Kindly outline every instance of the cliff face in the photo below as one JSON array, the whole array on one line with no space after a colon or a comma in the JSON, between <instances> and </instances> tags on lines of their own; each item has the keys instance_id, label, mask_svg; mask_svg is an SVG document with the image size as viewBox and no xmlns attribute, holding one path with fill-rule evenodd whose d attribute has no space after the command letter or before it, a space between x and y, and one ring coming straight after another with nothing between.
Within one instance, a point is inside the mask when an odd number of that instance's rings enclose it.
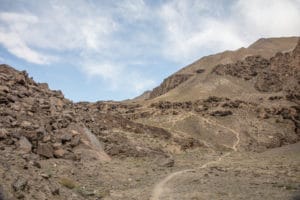
<instances>
[{"instance_id":1,"label":"cliff face","mask_svg":"<svg viewBox=\"0 0 300 200\"><path fill-rule=\"evenodd\" d=\"M192 75L193 74L175 74L165 79L158 87L154 88L152 92L150 93L149 98L149 99L153 99L154 98L162 95L177 87L179 85L188 80Z\"/></svg>"}]
</instances>

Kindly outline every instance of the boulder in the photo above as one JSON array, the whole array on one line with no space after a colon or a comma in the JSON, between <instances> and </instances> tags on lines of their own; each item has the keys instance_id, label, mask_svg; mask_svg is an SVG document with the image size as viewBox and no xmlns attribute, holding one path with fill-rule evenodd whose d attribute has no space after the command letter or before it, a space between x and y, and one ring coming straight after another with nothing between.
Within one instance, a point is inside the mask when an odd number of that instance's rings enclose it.
<instances>
[{"instance_id":1,"label":"boulder","mask_svg":"<svg viewBox=\"0 0 300 200\"><path fill-rule=\"evenodd\" d=\"M231 115L233 114L232 111L228 110L219 110L215 111L209 114L212 116L222 116L220 117Z\"/></svg>"},{"instance_id":2,"label":"boulder","mask_svg":"<svg viewBox=\"0 0 300 200\"><path fill-rule=\"evenodd\" d=\"M0 92L8 93L10 90L7 86L3 85L0 85Z\"/></svg>"},{"instance_id":3,"label":"boulder","mask_svg":"<svg viewBox=\"0 0 300 200\"><path fill-rule=\"evenodd\" d=\"M0 128L0 140L6 139L8 134L7 130L2 128L1 130Z\"/></svg>"},{"instance_id":4,"label":"boulder","mask_svg":"<svg viewBox=\"0 0 300 200\"><path fill-rule=\"evenodd\" d=\"M159 166L166 167L173 167L175 163L175 160L171 157L169 157L162 160L159 160Z\"/></svg>"},{"instance_id":5,"label":"boulder","mask_svg":"<svg viewBox=\"0 0 300 200\"><path fill-rule=\"evenodd\" d=\"M28 181L25 179L21 177L19 177L13 182L12 187L14 190L14 191L18 192L16 191L24 191L26 188L28 184Z\"/></svg>"},{"instance_id":6,"label":"boulder","mask_svg":"<svg viewBox=\"0 0 300 200\"><path fill-rule=\"evenodd\" d=\"M74 147L79 145L80 141L80 137L81 136L77 135L76 136L72 138L71 142L71 146Z\"/></svg>"},{"instance_id":7,"label":"boulder","mask_svg":"<svg viewBox=\"0 0 300 200\"><path fill-rule=\"evenodd\" d=\"M37 148L37 154L38 154L47 158L52 158L53 156L53 149L51 145L49 144L39 144Z\"/></svg>"},{"instance_id":8,"label":"boulder","mask_svg":"<svg viewBox=\"0 0 300 200\"><path fill-rule=\"evenodd\" d=\"M61 141L63 144L67 142L71 141L72 137L72 134L70 133L63 133L65 134L61 135L60 140L61 138Z\"/></svg>"},{"instance_id":9,"label":"boulder","mask_svg":"<svg viewBox=\"0 0 300 200\"><path fill-rule=\"evenodd\" d=\"M58 149L54 151L54 155L56 158L60 158L64 157L64 156L66 153L67 152L63 149Z\"/></svg>"},{"instance_id":10,"label":"boulder","mask_svg":"<svg viewBox=\"0 0 300 200\"><path fill-rule=\"evenodd\" d=\"M21 124L22 129L23 128L27 128L31 127L32 123L28 121L22 121Z\"/></svg>"},{"instance_id":11,"label":"boulder","mask_svg":"<svg viewBox=\"0 0 300 200\"><path fill-rule=\"evenodd\" d=\"M8 104L9 103L9 99L6 97L0 97L0 104Z\"/></svg>"},{"instance_id":12,"label":"boulder","mask_svg":"<svg viewBox=\"0 0 300 200\"><path fill-rule=\"evenodd\" d=\"M30 153L32 149L32 145L26 137L22 136L21 135L19 142L19 148L22 153L27 154L25 153Z\"/></svg>"}]
</instances>

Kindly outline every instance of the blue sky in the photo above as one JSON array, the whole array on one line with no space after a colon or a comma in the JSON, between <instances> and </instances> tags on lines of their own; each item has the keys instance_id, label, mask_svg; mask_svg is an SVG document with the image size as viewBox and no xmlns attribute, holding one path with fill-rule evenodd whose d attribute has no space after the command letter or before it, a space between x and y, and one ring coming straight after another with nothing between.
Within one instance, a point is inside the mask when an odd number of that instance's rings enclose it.
<instances>
[{"instance_id":1,"label":"blue sky","mask_svg":"<svg viewBox=\"0 0 300 200\"><path fill-rule=\"evenodd\" d=\"M121 100L134 97L158 85L164 78L190 63L203 56L226 50L233 50L243 46L247 46L259 38L300 35L300 0L222 0L119 0L113 1L107 0L0 0L0 63L6 63L20 70L26 70L37 82L47 82L51 89L61 89L66 97L74 101Z\"/></svg>"}]
</instances>

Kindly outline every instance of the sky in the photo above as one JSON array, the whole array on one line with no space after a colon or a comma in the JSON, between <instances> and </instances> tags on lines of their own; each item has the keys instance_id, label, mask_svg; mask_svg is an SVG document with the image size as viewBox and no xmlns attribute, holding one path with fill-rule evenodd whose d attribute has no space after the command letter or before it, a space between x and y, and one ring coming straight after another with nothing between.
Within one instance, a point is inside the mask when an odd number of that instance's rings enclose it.
<instances>
[{"instance_id":1,"label":"sky","mask_svg":"<svg viewBox=\"0 0 300 200\"><path fill-rule=\"evenodd\" d=\"M33 79L38 82L48 82L50 89L61 90L65 96L74 101L122 100L132 98L159 85L165 78L183 67L204 56L227 50L232 50L248 46L259 38L266 37L300 36L300 0L182 0L42 0L0 0L0 63L8 64L19 70L26 70Z\"/></svg>"}]
</instances>

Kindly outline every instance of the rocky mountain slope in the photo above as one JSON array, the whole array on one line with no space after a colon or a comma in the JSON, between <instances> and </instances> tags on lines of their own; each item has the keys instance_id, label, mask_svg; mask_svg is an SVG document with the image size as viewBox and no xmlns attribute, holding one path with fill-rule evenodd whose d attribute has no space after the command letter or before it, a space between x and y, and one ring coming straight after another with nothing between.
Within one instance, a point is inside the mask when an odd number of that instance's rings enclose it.
<instances>
[{"instance_id":1,"label":"rocky mountain slope","mask_svg":"<svg viewBox=\"0 0 300 200\"><path fill-rule=\"evenodd\" d=\"M123 157L168 157L168 150L162 146L166 143L174 143L175 146L181 146L180 140L175 140L167 130L134 122L117 115L109 114L105 112L101 112L102 108L100 105L87 103L74 103L64 98L63 94L59 91L53 91L49 89L47 84L36 83L30 78L26 72L20 72L7 65L0 65L0 79L1 83L0 88L0 125L1 169L0 173L2 182L1 189L3 186L9 197L32 199L37 192L39 187L49 185L48 175L39 175L40 162L44 160L53 159L68 160L68 162L85 162L94 159L101 163L109 162L114 157L122 158ZM34 178L43 177L39 181L39 185L31 185L23 179L16 179L19 173L25 173L28 168L36 168L30 175ZM10 165L17 165L22 164L25 171L16 173L12 171ZM47 198L58 193L58 187L53 191L49 191L45 195ZM59 197L65 199L68 195L67 193ZM13 188L9 187L13 184Z\"/></svg>"},{"instance_id":2,"label":"rocky mountain slope","mask_svg":"<svg viewBox=\"0 0 300 200\"><path fill-rule=\"evenodd\" d=\"M193 143L205 143L220 148L227 148L233 141L231 130L223 127L231 128L239 132L242 137L239 146L240 149L261 151L265 148L270 148L282 146L284 144L294 143L299 141L299 113L300 109L299 104L300 60L299 55L300 41L295 41L295 48L290 51L285 53L279 52L269 59L264 58L260 55L252 56L248 56L234 63L217 65L211 69L205 80L201 82L203 85L196 90L203 94L200 98L196 99L197 96L185 96L187 91L182 93L182 96L175 101L168 93L160 97L140 102L143 106L139 108L124 112L120 108L116 114L120 114L129 119L163 128L176 135L184 138L189 137L193 138ZM209 118L213 124L218 124L217 127L206 123ZM169 81L166 81L161 85L166 86ZM184 83L186 87L189 83ZM206 87L210 89L205 91ZM180 99L188 99L183 101Z\"/></svg>"},{"instance_id":3,"label":"rocky mountain slope","mask_svg":"<svg viewBox=\"0 0 300 200\"><path fill-rule=\"evenodd\" d=\"M133 100L120 102L109 102L101 101L93 103L87 102L74 103L63 96L62 92L50 90L46 83L36 83L25 71L20 72L7 65L0 65L0 200L15 199L69 199L142 200L189 199L296 199L300 188L300 154L299 149L300 131L300 41L296 36L292 38L281 38L261 39L249 47L205 57L166 79L159 87Z\"/></svg>"},{"instance_id":4,"label":"rocky mountain slope","mask_svg":"<svg viewBox=\"0 0 300 200\"><path fill-rule=\"evenodd\" d=\"M213 55L206 56L180 70L176 73L165 79L162 84L154 89L150 94L150 99L157 100L167 100L172 101L197 99L202 98L206 98L210 95L216 95L225 90L225 95L233 95L235 96L244 90L245 85L240 86L239 84L229 79L215 79L211 76L211 72L216 65L223 64L228 64L243 60L247 57L253 55L260 55L263 59L268 59L273 56L278 52L288 52L294 49L299 38L297 37L288 37L286 38L274 38L260 39L247 48L241 48L235 51L227 51ZM231 88L237 91L236 93L233 92Z\"/></svg>"}]
</instances>

